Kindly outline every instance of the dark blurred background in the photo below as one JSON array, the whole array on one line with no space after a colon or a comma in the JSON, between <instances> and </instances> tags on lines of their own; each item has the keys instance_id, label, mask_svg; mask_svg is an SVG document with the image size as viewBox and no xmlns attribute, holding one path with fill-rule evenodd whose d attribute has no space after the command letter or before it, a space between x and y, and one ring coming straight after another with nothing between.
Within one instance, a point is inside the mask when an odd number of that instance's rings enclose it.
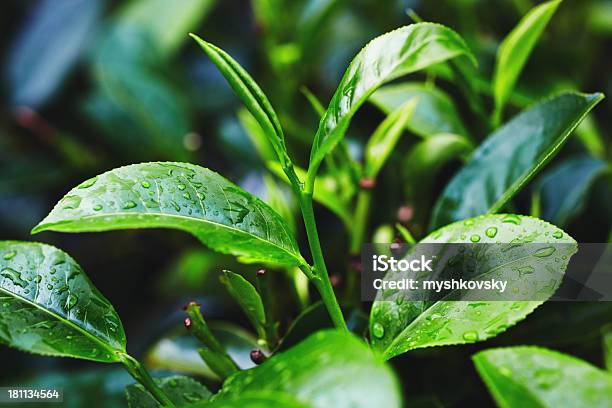
<instances>
[{"instance_id":1,"label":"dark blurred background","mask_svg":"<svg viewBox=\"0 0 612 408\"><path fill-rule=\"evenodd\" d=\"M70 235L50 232L31 237L29 231L71 187L99 173L126 164L155 160L188 161L213 169L254 193L266 198L265 169L237 116L241 104L213 65L186 33L193 32L226 50L251 73L271 99L286 130L289 147L297 163L306 167L310 143L319 120L299 88L305 85L326 104L350 60L369 39L412 21L406 10L413 9L422 19L446 24L461 34L477 55L483 84L490 79L497 45L527 11L539 2L528 0L249 0L162 0L4 0L1 6L0 68L0 239L40 240L58 246L73 256L117 309L125 325L131 354L143 356L156 368L167 368L151 350L160 344L180 349L178 342L162 342L182 327L180 306L194 297L202 301L208 319L234 322L224 329L243 340L247 356L249 336L235 327L245 321L217 282L220 268L233 268L238 272L253 273L253 267L239 266L230 258L213 254L200 246L195 239L181 232L150 230ZM486 344L418 351L394 360L411 404L427 406L458 405L470 402L491 403L468 358L474 351L496 344L542 344L563 350L601 365L598 328L612 317L612 307L605 304L549 304L537 310L528 320ZM512 114L531 101L564 89L612 93L612 0L565 0L552 20L521 76ZM129 378L119 370L100 370L98 364L32 356L0 347L0 386L32 383L102 388L115 396ZM595 185L581 213L564 227L581 242L606 242L610 226L609 185ZM341 222L324 208L317 207L323 244L333 270L345 269L346 239ZM386 198L376 205L371 226L395 222L398 208L407 204L394 171L387 171L376 195ZM360 111L349 130L351 152L359 158L360 146L384 116L369 104ZM605 148L599 158L608 159L612 125L612 106L609 98L599 105L582 132L595 132ZM433 194L439 192L459 163L450 163L437 178ZM405 137L388 167L401 166L402 154L413 141ZM573 139L557 160L585 149ZM280 317L285 327L298 311L294 304ZM189 367L182 371L207 377L201 366ZM439 85L453 97L459 94L453 86L442 81ZM460 112L468 110L457 97Z\"/></svg>"}]
</instances>

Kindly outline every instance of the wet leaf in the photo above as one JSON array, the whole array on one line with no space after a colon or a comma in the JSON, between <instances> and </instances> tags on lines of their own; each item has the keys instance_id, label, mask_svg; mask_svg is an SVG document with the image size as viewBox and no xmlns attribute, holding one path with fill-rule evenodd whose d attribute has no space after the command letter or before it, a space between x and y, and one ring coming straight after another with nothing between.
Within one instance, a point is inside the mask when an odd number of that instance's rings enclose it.
<instances>
[{"instance_id":1,"label":"wet leaf","mask_svg":"<svg viewBox=\"0 0 612 408\"><path fill-rule=\"evenodd\" d=\"M67 232L92 232L138 228L173 228L189 232L213 250L264 262L271 262L290 265L303 263L297 244L285 221L266 204L211 170L190 164L154 162L126 166L109 171L85 182L70 191L41 223L34 228L33 233L48 230Z\"/></svg>"},{"instance_id":2,"label":"wet leaf","mask_svg":"<svg viewBox=\"0 0 612 408\"><path fill-rule=\"evenodd\" d=\"M13 241L0 241L0 342L20 350L41 355L71 357L102 362L119 362L118 353L125 353L126 342L125 335L121 322L112 305L92 284L79 266L69 255L54 247L44 244Z\"/></svg>"},{"instance_id":3,"label":"wet leaf","mask_svg":"<svg viewBox=\"0 0 612 408\"><path fill-rule=\"evenodd\" d=\"M293 396L282 393L267 391L257 391L255 392L248 392L234 397L215 400L211 402L201 403L188 406L188 408L233 408L237 407L246 408L267 408L271 407L282 408L313 408L314 405L302 403L294 398Z\"/></svg>"},{"instance_id":4,"label":"wet leaf","mask_svg":"<svg viewBox=\"0 0 612 408\"><path fill-rule=\"evenodd\" d=\"M522 346L486 350L473 355L473 361L479 373L498 405L502 407L554 407L565 406L590 408L595 407L607 407L612 405L612 375L584 361L568 355L542 348Z\"/></svg>"},{"instance_id":5,"label":"wet leaf","mask_svg":"<svg viewBox=\"0 0 612 408\"><path fill-rule=\"evenodd\" d=\"M319 125L312 147L308 174L314 174L323 159L343 137L354 114L373 92L386 82L449 59L462 55L474 58L459 35L444 26L430 23L421 23L403 27L376 38L366 45L353 60L347 69Z\"/></svg>"},{"instance_id":6,"label":"wet leaf","mask_svg":"<svg viewBox=\"0 0 612 408\"><path fill-rule=\"evenodd\" d=\"M182 407L202 401L206 401L213 395L207 388L197 381L188 377L182 376L168 376L170 377L157 378L154 380L161 389L177 407ZM125 390L127 400L129 408L158 408L159 404L154 398L142 385L137 383L128 385Z\"/></svg>"},{"instance_id":7,"label":"wet leaf","mask_svg":"<svg viewBox=\"0 0 612 408\"><path fill-rule=\"evenodd\" d=\"M390 367L378 359L365 343L352 335L330 330L319 332L310 336L302 342L286 351L276 354L261 365L250 370L239 372L228 378L217 397L218 402L253 391L270 391L288 394L307 406L322 408L326 407L349 408L370 408L375 406L394 407L402 406L397 380Z\"/></svg>"},{"instance_id":8,"label":"wet leaf","mask_svg":"<svg viewBox=\"0 0 612 408\"><path fill-rule=\"evenodd\" d=\"M486 340L501 333L524 318L544 301L510 301L506 300L474 301L471 296L471 291L454 292L464 301L413 301L397 302L384 300L387 290L380 290L373 305L370 317L370 331L372 339L372 346L388 359L410 350L426 347L469 343ZM537 243L573 244L559 249L567 252L565 261L558 258L532 257L525 259L523 251L501 253L501 246L492 246L479 260L479 264L488 265L489 269L483 269L483 277L490 273L499 272L498 263L503 260L505 266L527 263L535 272L552 267L560 274L564 272L569 259L575 250L575 241L555 226L535 218L510 214L504 214L483 216L449 225L433 233L421 241L421 243L472 243L477 235L479 243ZM555 287L543 287L547 296L553 295L560 282Z\"/></svg>"},{"instance_id":9,"label":"wet leaf","mask_svg":"<svg viewBox=\"0 0 612 408\"><path fill-rule=\"evenodd\" d=\"M567 92L539 103L520 114L491 135L478 147L467 164L449 182L435 205L431 222L431 229L438 228L451 222L487 213L494 213L499 211L552 159L587 113L604 98L602 94L583 94Z\"/></svg>"}]
</instances>

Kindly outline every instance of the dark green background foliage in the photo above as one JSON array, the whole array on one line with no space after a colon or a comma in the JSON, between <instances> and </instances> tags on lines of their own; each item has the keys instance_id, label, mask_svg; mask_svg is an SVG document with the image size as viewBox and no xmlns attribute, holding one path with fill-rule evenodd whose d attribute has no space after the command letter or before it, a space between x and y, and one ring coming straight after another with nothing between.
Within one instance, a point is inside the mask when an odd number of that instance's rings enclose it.
<instances>
[{"instance_id":1,"label":"dark green background foliage","mask_svg":"<svg viewBox=\"0 0 612 408\"><path fill-rule=\"evenodd\" d=\"M196 298L213 329L240 367L250 367L249 352L256 342L244 328L261 333L275 332L259 309L247 318L224 286L233 275L220 282L221 270L233 270L253 281L257 268L203 247L197 238L225 254L244 255L237 246L249 247L259 260L292 264L303 262L297 246L306 254L303 228L288 186L269 174L283 172L268 163L280 147L262 143L262 133L213 63L187 34L191 31L226 51L249 72L269 97L283 126L285 143L296 166L306 169L319 116L308 101L309 89L326 107L351 59L372 38L414 21L405 10L411 9L423 20L444 24L461 35L478 60L478 75L471 78L472 92L468 92L443 69L412 74L404 90L419 96L413 119L378 174L365 241L370 242L375 231L390 241L395 235L382 228L400 222L421 240L435 227L483 213L497 204L497 192L475 190L471 199L482 199L471 210L461 207L461 193L480 170L474 161L449 185L467 157L494 128L474 105L474 99L482 99L487 114L496 108L490 80L495 71L495 56L500 43L525 13L540 2L532 0L217 0L58 0L2 1L0 16L1 83L0 92L0 240L31 240L30 232L66 192L97 175L128 164L157 161L185 161L211 169L265 201L286 219L299 238L295 243L289 230L270 234L256 217L247 219L244 228L274 242L253 241L217 228L215 233L233 245L220 244L207 225L179 226L197 237L174 230L131 230L78 235L43 232L35 238L63 249L74 258L121 317L131 352L151 367L195 376L215 389L210 370L200 363L193 339L184 336L182 305ZM527 344L555 349L603 367L600 328L612 321L612 304L546 304L535 310L526 320L485 343L414 350L390 360L401 382L406 403L412 406L462 406L494 403L471 358L476 352L497 346ZM526 179L517 195L503 209L519 214L533 214L562 228L579 242L609 242L612 219L610 170L612 130L612 103L605 98L534 179ZM538 100L563 91L612 92L612 0L564 0L532 52L500 117L504 123ZM82 392L105 393L105 397L88 399L88 407L121 405L123 386L132 382L125 373L85 361L37 357L0 346L0 385L57 385L74 394L68 406L82 406ZM337 294L352 284L345 274L349 248L345 225L352 223L345 197L352 197L356 169L341 169L334 180L321 171L315 196L319 234L329 270L338 278ZM301 307L287 274L270 275L274 313L284 334L289 327L287 347L318 329L332 326L320 305L294 323ZM361 159L367 140L386 115L401 105L389 87L358 110L338 151ZM149 186L141 184L138 194L117 197L116 208L96 209L96 188L73 190L84 214L105 213L147 197ZM233 191L236 207L213 217L212 222L235 221L247 207L259 210L263 218L277 219L227 183L221 190ZM492 350L474 356L479 372L495 387L494 361L521 361L520 356ZM117 191L127 182L136 185L145 171L163 173L166 168L132 168L101 176ZM491 177L520 172L520 158L542 153L536 146L495 161ZM597 101L568 95L552 103L567 121ZM344 309L349 328L366 331L369 304L363 311L354 307ZM186 201L168 201L156 212L181 213L197 190L177 185ZM59 206L46 222L57 231L86 231L78 222L53 226L54 216L62 217ZM508 140L527 125L519 121L498 135ZM562 358L544 351L542 357L562 366ZM217 183L216 175L207 173L194 181ZM151 219L150 228L168 226L169 220ZM606 377L571 360L595 379ZM431 142L422 140L433 133L448 133ZM104 220L87 229L105 232ZM559 118L552 126L572 128ZM510 187L493 179L501 193ZM128 227L139 215L121 219ZM219 199L211 194L206 200L213 204Z\"/></svg>"}]
</instances>

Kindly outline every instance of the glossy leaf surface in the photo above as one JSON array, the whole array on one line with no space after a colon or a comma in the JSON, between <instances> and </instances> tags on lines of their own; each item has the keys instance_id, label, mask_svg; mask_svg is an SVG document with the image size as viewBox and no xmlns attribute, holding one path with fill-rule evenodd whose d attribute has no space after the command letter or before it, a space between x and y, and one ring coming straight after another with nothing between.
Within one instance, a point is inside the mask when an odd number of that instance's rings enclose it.
<instances>
[{"instance_id":1,"label":"glossy leaf surface","mask_svg":"<svg viewBox=\"0 0 612 408\"><path fill-rule=\"evenodd\" d=\"M221 400L253 391L273 391L292 395L297 400L309 406L321 408L325 407L354 408L379 406L392 407L399 407L401 403L397 381L390 367L379 360L363 342L356 337L336 331L321 331L309 337L297 345L282 353L278 353L256 368L234 374L225 383L217 398Z\"/></svg>"},{"instance_id":2,"label":"glossy leaf surface","mask_svg":"<svg viewBox=\"0 0 612 408\"><path fill-rule=\"evenodd\" d=\"M319 125L311 151L309 173L316 169L323 159L343 137L354 114L376 89L386 82L460 55L466 55L473 59L472 54L458 34L441 25L426 22L403 27L376 38L366 45L353 60L347 69Z\"/></svg>"},{"instance_id":3,"label":"glossy leaf surface","mask_svg":"<svg viewBox=\"0 0 612 408\"><path fill-rule=\"evenodd\" d=\"M474 301L469 290L457 293L462 301L385 301L389 290L380 290L373 305L370 319L371 345L388 359L410 350L425 347L469 343L488 339L497 335L524 318L544 301L510 301L506 300ZM566 259L534 256L525 259L524 252L513 253L518 258L508 257L499 246L492 246L479 260L479 264L490 266L481 276L485 278L505 268L514 270L517 266L529 266L534 273L551 268L559 273L564 272L569 259L575 250L575 241L557 227L535 218L510 214L483 216L452 224L433 233L420 242L425 243L505 243L528 244L532 242L542 243L571 244L557 249L565 252ZM554 287L541 287L551 297L558 285ZM497 266L498 259L504 263Z\"/></svg>"},{"instance_id":4,"label":"glossy leaf surface","mask_svg":"<svg viewBox=\"0 0 612 408\"><path fill-rule=\"evenodd\" d=\"M501 407L550 407L569 406L578 408L607 407L612 406L612 375L584 361L568 355L542 348L523 346L485 350L473 356L473 360L480 375L497 403Z\"/></svg>"},{"instance_id":5,"label":"glossy leaf surface","mask_svg":"<svg viewBox=\"0 0 612 408\"><path fill-rule=\"evenodd\" d=\"M102 362L119 362L118 353L124 353L126 344L125 334L120 320L112 305L92 284L77 263L63 251L45 244L10 241L0 241L0 342L23 351L44 355L71 357Z\"/></svg>"},{"instance_id":6,"label":"glossy leaf surface","mask_svg":"<svg viewBox=\"0 0 612 408\"><path fill-rule=\"evenodd\" d=\"M217 251L261 261L268 261L283 264L297 264L303 262L295 241L285 221L266 204L211 170L190 164L153 162L133 165L118 168L86 181L69 192L40 224L34 228L33 232L48 230L67 232L101 231L136 228L171 228L183 230L194 235L206 245Z\"/></svg>"},{"instance_id":7,"label":"glossy leaf surface","mask_svg":"<svg viewBox=\"0 0 612 408\"><path fill-rule=\"evenodd\" d=\"M498 212L543 168L559 150L572 132L588 112L603 98L602 94L564 93L542 102L523 112L488 137L476 150L468 162L452 179L442 193L435 206L431 223L432 230L452 222L482 214Z\"/></svg>"},{"instance_id":8,"label":"glossy leaf surface","mask_svg":"<svg viewBox=\"0 0 612 408\"><path fill-rule=\"evenodd\" d=\"M313 408L313 405L304 403L297 400L292 396L287 394L267 391L261 391L257 392L248 392L235 397L219 399L210 402L191 405L187 408L233 408L237 407L246 408L267 408L271 407L282 408Z\"/></svg>"}]
</instances>

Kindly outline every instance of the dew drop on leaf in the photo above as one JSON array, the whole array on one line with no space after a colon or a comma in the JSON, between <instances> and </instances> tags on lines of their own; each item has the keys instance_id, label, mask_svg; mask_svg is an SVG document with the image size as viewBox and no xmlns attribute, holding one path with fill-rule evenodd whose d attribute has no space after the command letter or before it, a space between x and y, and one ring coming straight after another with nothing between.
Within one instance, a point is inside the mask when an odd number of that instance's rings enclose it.
<instances>
[{"instance_id":1,"label":"dew drop on leaf","mask_svg":"<svg viewBox=\"0 0 612 408\"><path fill-rule=\"evenodd\" d=\"M497 228L495 227L490 227L486 229L485 233L489 238L493 238L496 236L497 232Z\"/></svg>"},{"instance_id":2,"label":"dew drop on leaf","mask_svg":"<svg viewBox=\"0 0 612 408\"><path fill-rule=\"evenodd\" d=\"M480 239L481 239L479 235L475 234L470 237L470 241L475 243L480 241Z\"/></svg>"},{"instance_id":3,"label":"dew drop on leaf","mask_svg":"<svg viewBox=\"0 0 612 408\"><path fill-rule=\"evenodd\" d=\"M131 209L136 207L137 206L135 202L130 200L125 203L123 207L125 209Z\"/></svg>"},{"instance_id":4,"label":"dew drop on leaf","mask_svg":"<svg viewBox=\"0 0 612 408\"><path fill-rule=\"evenodd\" d=\"M150 182L145 180L146 181L142 181L141 184L143 188L147 188L147 189L151 187L151 186Z\"/></svg>"},{"instance_id":5,"label":"dew drop on leaf","mask_svg":"<svg viewBox=\"0 0 612 408\"><path fill-rule=\"evenodd\" d=\"M69 310L73 308L77 303L78 301L78 297L75 295L71 293L68 297L66 301L66 306L67 310Z\"/></svg>"},{"instance_id":6,"label":"dew drop on leaf","mask_svg":"<svg viewBox=\"0 0 612 408\"><path fill-rule=\"evenodd\" d=\"M93 178L87 180L82 183L77 187L80 189L84 189L88 188L92 186L96 183L98 178L97 177L93 177Z\"/></svg>"},{"instance_id":7,"label":"dew drop on leaf","mask_svg":"<svg viewBox=\"0 0 612 408\"><path fill-rule=\"evenodd\" d=\"M518 215L512 214L507 214L502 220L502 222L507 223L511 223L516 225L520 225L521 223L521 221Z\"/></svg>"},{"instance_id":8,"label":"dew drop on leaf","mask_svg":"<svg viewBox=\"0 0 612 408\"><path fill-rule=\"evenodd\" d=\"M11 268L5 268L0 271L0 276L4 277L8 279L15 285L25 288L27 284L27 282L21 278L21 274L15 270Z\"/></svg>"},{"instance_id":9,"label":"dew drop on leaf","mask_svg":"<svg viewBox=\"0 0 612 408\"><path fill-rule=\"evenodd\" d=\"M372 335L373 333L374 337L379 338L379 339L384 337L385 331L384 327L381 323L377 322L373 324L372 331Z\"/></svg>"},{"instance_id":10,"label":"dew drop on leaf","mask_svg":"<svg viewBox=\"0 0 612 408\"><path fill-rule=\"evenodd\" d=\"M563 236L563 232L561 231L555 231L552 235L553 237L557 239L561 239Z\"/></svg>"},{"instance_id":11,"label":"dew drop on leaf","mask_svg":"<svg viewBox=\"0 0 612 408\"><path fill-rule=\"evenodd\" d=\"M555 252L555 248L553 247L545 247L537 250L533 255L536 257L547 257L551 255Z\"/></svg>"},{"instance_id":12,"label":"dew drop on leaf","mask_svg":"<svg viewBox=\"0 0 612 408\"><path fill-rule=\"evenodd\" d=\"M61 208L66 209L77 209L79 206L81 202L81 196L71 195L70 196L66 196L62 201L63 207Z\"/></svg>"},{"instance_id":13,"label":"dew drop on leaf","mask_svg":"<svg viewBox=\"0 0 612 408\"><path fill-rule=\"evenodd\" d=\"M13 250L5 254L3 257L4 260L10 260L16 256L17 254L17 252Z\"/></svg>"},{"instance_id":14,"label":"dew drop on leaf","mask_svg":"<svg viewBox=\"0 0 612 408\"><path fill-rule=\"evenodd\" d=\"M479 337L478 333L475 331L468 331L463 334L463 338L465 341L472 342L478 341Z\"/></svg>"},{"instance_id":15,"label":"dew drop on leaf","mask_svg":"<svg viewBox=\"0 0 612 408\"><path fill-rule=\"evenodd\" d=\"M179 184L178 183L177 188L182 191L183 190L185 190L186 186L183 184Z\"/></svg>"},{"instance_id":16,"label":"dew drop on leaf","mask_svg":"<svg viewBox=\"0 0 612 408\"><path fill-rule=\"evenodd\" d=\"M94 206L93 209L94 211L98 211L102 210L103 206L99 204L98 204Z\"/></svg>"}]
</instances>

